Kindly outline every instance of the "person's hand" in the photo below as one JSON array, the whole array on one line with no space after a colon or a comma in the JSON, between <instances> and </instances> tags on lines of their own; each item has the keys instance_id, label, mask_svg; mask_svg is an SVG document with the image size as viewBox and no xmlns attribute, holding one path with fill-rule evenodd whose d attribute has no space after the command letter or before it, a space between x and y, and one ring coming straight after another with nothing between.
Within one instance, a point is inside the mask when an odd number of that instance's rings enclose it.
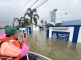
<instances>
[{"instance_id":1,"label":"person's hand","mask_svg":"<svg viewBox=\"0 0 81 60\"><path fill-rule=\"evenodd\" d=\"M22 37L22 41L25 43L27 43L28 39L26 36L26 38Z\"/></svg>"}]
</instances>

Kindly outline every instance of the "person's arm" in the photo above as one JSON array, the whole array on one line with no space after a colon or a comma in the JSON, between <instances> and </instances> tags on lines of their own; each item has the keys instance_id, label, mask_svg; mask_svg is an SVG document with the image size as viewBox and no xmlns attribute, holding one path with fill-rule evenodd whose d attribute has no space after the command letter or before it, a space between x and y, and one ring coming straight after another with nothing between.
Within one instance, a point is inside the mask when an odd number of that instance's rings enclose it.
<instances>
[{"instance_id":1,"label":"person's arm","mask_svg":"<svg viewBox=\"0 0 81 60\"><path fill-rule=\"evenodd\" d=\"M14 45L13 43L9 42L4 42L3 44L2 42L1 49L1 53L2 55L6 55L12 57L21 57L25 56L29 49L29 47L23 42L21 43L22 47L22 49L19 48Z\"/></svg>"},{"instance_id":2,"label":"person's arm","mask_svg":"<svg viewBox=\"0 0 81 60\"><path fill-rule=\"evenodd\" d=\"M28 53L29 47L30 46L28 46L23 42L21 42L22 47L21 52L18 56L18 57L22 57L26 55Z\"/></svg>"},{"instance_id":3,"label":"person's arm","mask_svg":"<svg viewBox=\"0 0 81 60\"><path fill-rule=\"evenodd\" d=\"M21 53L17 56L20 57L24 56L28 53L25 52L30 49L29 48L26 44L28 40L27 36L26 38L22 37L21 45L22 47ZM28 48L25 48L26 45Z\"/></svg>"}]
</instances>

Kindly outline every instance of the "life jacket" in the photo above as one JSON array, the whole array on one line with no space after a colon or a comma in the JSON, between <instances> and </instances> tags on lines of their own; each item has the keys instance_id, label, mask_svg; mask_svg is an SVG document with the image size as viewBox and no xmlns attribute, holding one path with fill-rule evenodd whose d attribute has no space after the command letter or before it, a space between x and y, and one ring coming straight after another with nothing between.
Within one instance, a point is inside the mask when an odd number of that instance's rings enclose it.
<instances>
[{"instance_id":1,"label":"life jacket","mask_svg":"<svg viewBox=\"0 0 81 60\"><path fill-rule=\"evenodd\" d=\"M14 40L12 38L8 37L4 38L1 38L0 41L0 47L2 43L6 41L9 41ZM16 45L14 46L16 46L20 48L21 48L20 42L16 40L15 39L12 43ZM0 55L0 57L5 58L11 58L8 56L4 55ZM14 57L13 60L20 60L20 58Z\"/></svg>"}]
</instances>

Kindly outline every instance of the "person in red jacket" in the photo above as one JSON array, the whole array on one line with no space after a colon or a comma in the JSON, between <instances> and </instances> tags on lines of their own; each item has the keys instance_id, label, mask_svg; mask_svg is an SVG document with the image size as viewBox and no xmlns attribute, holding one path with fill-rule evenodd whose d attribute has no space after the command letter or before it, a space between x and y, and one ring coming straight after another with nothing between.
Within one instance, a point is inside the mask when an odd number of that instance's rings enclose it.
<instances>
[{"instance_id":1,"label":"person in red jacket","mask_svg":"<svg viewBox=\"0 0 81 60\"><path fill-rule=\"evenodd\" d=\"M2 36L2 38L0 35L0 59L5 58L13 58L13 60L21 60L21 58L25 56L28 52L29 48L30 47L26 45L27 41L27 40L28 39L23 37L21 43L18 39L17 31L14 27L10 26L6 28L5 31L5 32Z\"/></svg>"}]
</instances>

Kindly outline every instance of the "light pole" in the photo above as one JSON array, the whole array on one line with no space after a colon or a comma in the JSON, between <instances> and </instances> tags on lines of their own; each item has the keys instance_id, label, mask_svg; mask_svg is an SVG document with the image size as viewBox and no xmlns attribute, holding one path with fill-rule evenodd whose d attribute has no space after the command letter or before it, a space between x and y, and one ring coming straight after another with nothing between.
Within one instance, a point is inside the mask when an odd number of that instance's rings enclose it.
<instances>
[{"instance_id":1,"label":"light pole","mask_svg":"<svg viewBox=\"0 0 81 60\"><path fill-rule=\"evenodd\" d=\"M65 13L65 22L66 20L66 15L69 13Z\"/></svg>"},{"instance_id":2,"label":"light pole","mask_svg":"<svg viewBox=\"0 0 81 60\"><path fill-rule=\"evenodd\" d=\"M22 26L23 28L23 23L25 22L21 21L22 22Z\"/></svg>"},{"instance_id":3,"label":"light pole","mask_svg":"<svg viewBox=\"0 0 81 60\"><path fill-rule=\"evenodd\" d=\"M57 9L52 10L54 11L54 17L53 15L54 19L54 23L55 25L56 17L56 13Z\"/></svg>"}]
</instances>

